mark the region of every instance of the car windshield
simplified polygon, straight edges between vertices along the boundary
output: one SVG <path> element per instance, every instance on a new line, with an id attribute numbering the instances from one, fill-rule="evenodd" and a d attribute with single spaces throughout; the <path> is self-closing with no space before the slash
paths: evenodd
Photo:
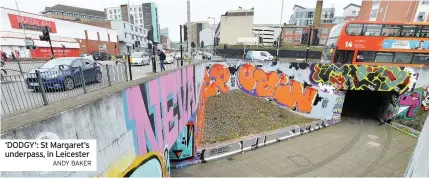
<path id="1" fill-rule="evenodd" d="M 264 54 L 268 56 L 273 56 L 268 52 L 264 52 Z"/>
<path id="2" fill-rule="evenodd" d="M 39 68 L 44 69 L 49 69 L 54 68 L 60 65 L 69 66 L 70 66 L 75 59 L 73 58 L 59 58 L 57 59 L 53 59 L 47 62 L 42 66 Z"/>
<path id="3" fill-rule="evenodd" d="M 144 53 L 142 52 L 135 52 L 137 53 L 133 53 L 132 56 L 132 57 L 136 57 L 134 58 L 139 57 L 143 57 L 144 55 Z"/>

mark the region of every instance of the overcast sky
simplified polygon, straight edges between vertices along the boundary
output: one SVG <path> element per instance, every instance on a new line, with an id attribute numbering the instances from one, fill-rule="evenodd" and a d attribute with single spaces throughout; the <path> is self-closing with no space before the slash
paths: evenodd
<path id="1" fill-rule="evenodd" d="M 279 24 L 281 13 L 281 6 L 282 0 L 191 0 L 191 21 L 208 21 L 211 25 L 214 20 L 210 20 L 206 17 L 215 17 L 218 24 L 220 16 L 228 10 L 233 10 L 238 9 L 238 6 L 248 9 L 254 7 L 255 9 L 254 24 Z M 161 28 L 168 27 L 171 41 L 179 41 L 179 25 L 185 23 L 187 19 L 186 0 L 129 0 L 131 6 L 147 2 L 156 2 L 158 6 L 160 24 Z M 45 6 L 52 6 L 57 4 L 61 4 L 85 8 L 104 11 L 104 8 L 109 7 L 115 7 L 121 4 L 127 4 L 128 0 L 17 0 L 19 9 L 22 11 L 37 13 L 44 10 Z M 281 22 L 287 23 L 293 11 L 292 9 L 295 4 L 309 8 L 314 8 L 316 4 L 316 0 L 284 0 L 283 18 Z M 343 12 L 343 8 L 351 2 L 360 5 L 362 0 L 324 0 L 323 8 L 336 7 L 336 16 L 341 16 Z M 1 0 L 1 6 L 13 9 L 16 9 L 15 0 Z"/>

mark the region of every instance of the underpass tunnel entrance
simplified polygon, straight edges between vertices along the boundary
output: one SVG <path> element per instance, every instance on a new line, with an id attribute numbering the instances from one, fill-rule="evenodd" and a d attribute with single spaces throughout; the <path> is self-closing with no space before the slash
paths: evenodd
<path id="1" fill-rule="evenodd" d="M 365 119 L 373 119 L 379 121 L 379 119 L 385 119 L 387 112 L 384 112 L 388 109 L 388 105 L 392 97 L 395 93 L 394 92 L 372 91 L 363 91 L 351 90 L 346 92 L 346 94 L 341 115 L 344 116 L 360 118 Z"/>

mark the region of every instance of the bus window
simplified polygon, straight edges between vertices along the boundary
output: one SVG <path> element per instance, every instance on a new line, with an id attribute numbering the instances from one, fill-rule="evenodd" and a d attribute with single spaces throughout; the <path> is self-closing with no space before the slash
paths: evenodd
<path id="1" fill-rule="evenodd" d="M 378 24 L 365 24 L 363 28 L 363 32 L 362 32 L 364 36 L 381 36 L 381 33 L 382 25 Z"/>
<path id="2" fill-rule="evenodd" d="M 377 52 L 375 60 L 375 62 L 381 62 L 379 63 L 388 62 L 392 62 L 394 54 L 393 56 L 393 53 L 387 52 Z"/>
<path id="3" fill-rule="evenodd" d="M 429 38 L 429 26 L 423 26 L 421 30 L 420 36 L 418 37 L 424 37 Z"/>
<path id="4" fill-rule="evenodd" d="M 413 53 L 403 53 L 397 52 L 397 54 L 396 52 L 393 60 L 393 63 L 403 63 L 410 64 L 412 60 L 413 56 Z"/>
<path id="5" fill-rule="evenodd" d="M 401 37 L 416 37 L 417 33 L 416 34 L 417 28 L 417 27 L 413 25 L 414 26 L 403 26 L 401 32 Z"/>
<path id="6" fill-rule="evenodd" d="M 334 59 L 334 63 L 351 64 L 353 60 L 354 52 L 355 51 L 349 50 L 337 50 L 335 53 Z"/>
<path id="7" fill-rule="evenodd" d="M 399 36 L 400 32 L 400 25 L 383 25 L 382 34 L 382 36 L 386 36 L 393 37 Z"/>
<path id="8" fill-rule="evenodd" d="M 375 60 L 376 52 L 370 51 L 359 51 L 356 58 L 356 62 L 374 62 Z"/>
<path id="9" fill-rule="evenodd" d="M 412 61 L 413 64 L 429 64 L 429 54 L 415 54 Z"/>
<path id="10" fill-rule="evenodd" d="M 346 28 L 346 33 L 351 36 L 360 36 L 362 32 L 362 29 L 363 25 L 361 24 L 349 24 Z"/>

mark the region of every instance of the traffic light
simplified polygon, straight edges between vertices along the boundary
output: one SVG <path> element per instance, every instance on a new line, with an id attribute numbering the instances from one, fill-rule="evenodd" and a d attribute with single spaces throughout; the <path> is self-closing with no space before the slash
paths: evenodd
<path id="1" fill-rule="evenodd" d="M 192 49 L 193 48 L 195 48 L 195 43 L 193 41 L 191 44 Z"/>
<path id="2" fill-rule="evenodd" d="M 39 36 L 40 40 L 43 41 L 50 41 L 50 37 L 49 30 L 47 26 L 46 26 L 42 28 L 42 35 Z"/>
<path id="3" fill-rule="evenodd" d="M 138 41 L 135 41 L 135 46 L 138 47 Z"/>
<path id="4" fill-rule="evenodd" d="M 184 30 L 184 41 L 187 41 L 188 37 L 187 36 L 187 26 L 185 25 L 183 26 Z"/>
<path id="5" fill-rule="evenodd" d="M 313 32 L 314 32 L 312 40 L 312 45 L 318 45 L 319 41 L 318 34 L 318 30 L 316 27 Z"/>
<path id="6" fill-rule="evenodd" d="M 220 38 L 218 36 L 217 41 L 217 45 L 220 45 Z"/>
<path id="7" fill-rule="evenodd" d="M 151 28 L 148 32 L 147 39 L 153 42 L 153 28 Z"/>
<path id="8" fill-rule="evenodd" d="M 217 46 L 217 37 L 214 37 L 213 42 L 214 46 Z"/>
<path id="9" fill-rule="evenodd" d="M 152 43 L 148 43 L 148 49 L 152 49 Z"/>

